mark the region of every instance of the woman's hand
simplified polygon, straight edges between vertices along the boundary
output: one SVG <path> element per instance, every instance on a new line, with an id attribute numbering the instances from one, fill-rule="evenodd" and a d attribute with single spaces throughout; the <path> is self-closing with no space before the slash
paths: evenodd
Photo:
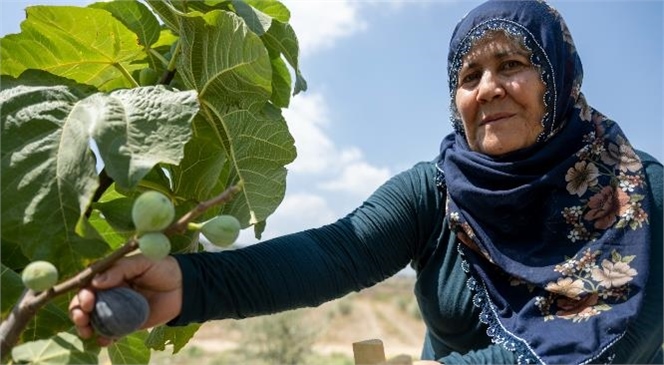
<path id="1" fill-rule="evenodd" d="M 90 315 L 94 308 L 95 300 L 95 291 L 121 286 L 128 286 L 140 293 L 147 299 L 150 307 L 150 314 L 142 328 L 148 328 L 165 323 L 179 315 L 182 304 L 182 277 L 179 265 L 175 259 L 169 256 L 162 260 L 153 261 L 140 254 L 119 259 L 113 266 L 103 273 L 94 277 L 90 287 L 81 289 L 71 301 L 69 307 L 69 315 L 77 330 L 80 337 L 86 339 L 93 336 L 94 331 L 90 324 Z M 108 346 L 113 342 L 110 338 L 98 337 L 98 343 L 102 346 Z"/>

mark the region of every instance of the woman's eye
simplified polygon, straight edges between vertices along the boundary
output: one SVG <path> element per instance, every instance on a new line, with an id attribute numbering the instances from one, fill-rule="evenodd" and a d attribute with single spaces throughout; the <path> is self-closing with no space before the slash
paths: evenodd
<path id="1" fill-rule="evenodd" d="M 469 83 L 479 79 L 479 72 L 474 72 L 463 76 L 461 80 L 462 84 Z"/>
<path id="2" fill-rule="evenodd" d="M 519 61 L 514 60 L 511 60 L 504 62 L 502 66 L 503 69 L 508 70 L 514 69 L 523 66 L 523 63 Z"/>

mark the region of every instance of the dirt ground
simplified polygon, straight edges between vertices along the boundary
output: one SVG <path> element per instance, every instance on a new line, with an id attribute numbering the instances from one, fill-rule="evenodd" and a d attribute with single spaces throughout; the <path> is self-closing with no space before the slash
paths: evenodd
<path id="1" fill-rule="evenodd" d="M 398 355 L 408 355 L 415 359 L 419 358 L 425 329 L 419 314 L 413 292 L 414 278 L 409 276 L 395 276 L 382 283 L 357 293 L 353 293 L 315 308 L 308 308 L 297 310 L 300 321 L 316 334 L 312 348 L 315 353 L 325 356 L 339 355 L 353 359 L 352 343 L 370 339 L 379 339 L 383 341 L 386 355 L 388 359 Z M 204 323 L 182 352 L 195 352 L 197 357 L 204 355 L 208 357 L 238 348 L 242 339 L 242 330 L 246 327 L 246 323 L 257 319 L 247 319 L 242 321 L 224 320 Z M 151 363 L 164 363 L 156 359 Z"/>

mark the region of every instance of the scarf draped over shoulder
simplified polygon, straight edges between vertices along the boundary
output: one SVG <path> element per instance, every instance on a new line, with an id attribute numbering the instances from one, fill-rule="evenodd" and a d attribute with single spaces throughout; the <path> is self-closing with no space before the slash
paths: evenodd
<path id="1" fill-rule="evenodd" d="M 570 33 L 558 12 L 542 1 L 490 1 L 479 6 L 463 18 L 455 29 L 450 45 L 448 68 L 452 121 L 455 131 L 443 140 L 437 165 L 439 172 L 437 180 L 447 191 L 447 218 L 462 243 L 459 248 L 466 261 L 475 304 L 482 308 L 481 320 L 486 323 L 492 340 L 515 352 L 520 363 L 580 363 L 612 361 L 611 346 L 622 337 L 640 308 L 648 272 L 649 236 L 649 210 L 643 165 L 619 125 L 588 105 L 581 90 L 583 69 Z M 547 112 L 543 120 L 544 129 L 534 146 L 497 158 L 469 150 L 454 102 L 462 59 L 488 31 L 503 31 L 520 40 L 531 53 L 531 62 L 539 68 L 546 90 L 544 97 Z"/>

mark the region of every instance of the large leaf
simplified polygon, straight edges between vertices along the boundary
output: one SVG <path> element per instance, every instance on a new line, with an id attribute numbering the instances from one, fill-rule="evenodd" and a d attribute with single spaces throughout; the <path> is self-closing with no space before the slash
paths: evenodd
<path id="1" fill-rule="evenodd" d="M 281 2 L 273 0 L 244 0 L 246 3 L 277 20 L 285 23 L 290 20 L 290 12 L 287 7 L 282 4 Z"/>
<path id="2" fill-rule="evenodd" d="M 204 105 L 210 99 L 217 99 L 227 107 L 237 106 L 259 110 L 271 94 L 271 69 L 268 55 L 260 39 L 247 28 L 242 19 L 232 13 L 223 11 L 213 11 L 203 17 L 195 16 L 182 17 L 182 33 L 180 39 L 182 56 L 178 69 L 186 85 L 199 91 L 199 97 Z"/>
<path id="3" fill-rule="evenodd" d="M 286 107 L 290 104 L 291 88 L 291 76 L 290 72 L 282 58 L 279 56 L 271 58 L 271 64 L 273 72 L 272 86 L 273 92 L 270 100 L 276 107 Z"/>
<path id="4" fill-rule="evenodd" d="M 98 184 L 93 156 L 88 146 L 87 126 L 83 120 L 67 118 L 76 102 L 86 95 L 73 86 L 20 86 L 0 91 L 0 118 L 2 138 L 1 152 L 2 160 L 1 165 L 2 199 L 1 203 L 3 244 L 10 242 L 19 246 L 29 259 L 39 258 L 57 262 L 61 271 L 68 272 L 82 266 L 83 257 L 97 257 L 107 249 L 105 244 L 83 239 L 74 234 L 78 221 L 85 210 Z M 12 83 L 3 78 L 3 86 Z"/>
<path id="5" fill-rule="evenodd" d="M 221 174 L 228 162 L 228 160 L 222 146 L 214 138 L 214 129 L 201 117 L 196 117 L 193 122 L 194 136 L 185 147 L 185 157 L 180 164 L 171 168 L 171 174 L 173 182 L 173 192 L 179 196 L 183 196 L 190 197 L 198 201 L 208 200 L 214 195 L 221 192 L 215 190 L 219 183 Z M 192 176 L 198 177 L 194 180 Z M 223 183 L 227 182 L 224 178 Z"/>
<path id="6" fill-rule="evenodd" d="M 296 79 L 293 94 L 294 95 L 307 90 L 307 83 L 303 76 L 299 67 L 299 44 L 295 33 L 291 25 L 274 19 L 268 32 L 263 35 L 262 38 L 268 48 L 273 52 L 281 53 L 295 71 Z"/>
<path id="7" fill-rule="evenodd" d="M 148 364 L 150 359 L 150 349 L 144 344 L 148 336 L 148 332 L 144 330 L 144 331 L 135 332 L 117 341 L 108 348 L 109 357 L 113 364 Z"/>
<path id="8" fill-rule="evenodd" d="M 242 18 L 250 30 L 260 36 L 264 34 L 269 29 L 272 22 L 272 17 L 269 16 L 244 2 L 240 0 L 233 0 L 232 3 L 235 9 L 235 12 Z"/>
<path id="9" fill-rule="evenodd" d="M 92 85 L 107 91 L 123 87 L 130 87 L 135 85 L 129 75 L 135 70 L 143 68 L 145 64 L 140 62 L 145 56 L 143 49 L 138 43 L 136 34 L 105 10 L 98 9 L 63 6 L 36 6 L 26 8 L 27 18 L 21 25 L 22 33 L 6 35 L 0 45 L 0 57 L 2 61 L 0 68 L 2 74 L 17 76 L 27 69 L 39 69 L 83 83 Z"/>
<path id="10" fill-rule="evenodd" d="M 104 242 L 82 238 L 76 234 L 78 223 L 89 204 L 98 184 L 95 163 L 89 144 L 90 138 L 94 138 L 110 174 L 119 183 L 132 187 L 159 162 L 177 163 L 182 156 L 183 147 L 190 134 L 190 121 L 198 109 L 194 91 L 174 92 L 161 87 L 150 87 L 116 91 L 110 94 L 96 93 L 88 96 L 74 86 L 17 86 L 0 92 L 0 118 L 2 126 L 2 229 L 3 247 L 9 242 L 19 246 L 29 259 L 40 258 L 57 262 L 64 273 L 83 267 L 86 258 L 97 258 L 109 249 Z M 3 78 L 3 86 L 16 84 L 11 78 Z"/>
<path id="11" fill-rule="evenodd" d="M 198 90 L 202 116 L 206 119 L 211 128 L 211 137 L 224 148 L 226 155 L 230 159 L 231 172 L 236 181 L 244 180 L 244 188 L 240 195 L 234 199 L 228 209 L 244 223 L 254 224 L 267 218 L 276 208 L 282 200 L 285 192 L 285 165 L 293 161 L 295 154 L 294 142 L 279 111 L 270 107 L 268 101 L 272 93 L 271 85 L 272 73 L 270 58 L 261 40 L 247 28 L 243 21 L 233 13 L 214 10 L 203 17 L 189 16 L 181 18 L 182 30 L 181 35 L 182 57 L 178 69 L 187 85 Z"/>
<path id="12" fill-rule="evenodd" d="M 93 138 L 97 144 L 107 172 L 121 188 L 132 188 L 158 163 L 178 164 L 183 156 L 183 147 L 191 136 L 191 121 L 198 110 L 198 102 L 194 91 L 175 92 L 161 86 L 154 86 L 113 91 L 109 94 L 95 94 L 81 101 L 71 113 L 71 118 L 87 120 Z"/>
<path id="13" fill-rule="evenodd" d="M 179 16 L 179 11 L 167 0 L 146 0 L 152 11 L 157 14 L 165 25 L 175 34 L 179 35 L 180 31 Z"/>
<path id="14" fill-rule="evenodd" d="M 125 26 L 136 34 L 139 43 L 143 46 L 147 48 L 151 46 L 159 39 L 160 33 L 160 26 L 159 22 L 152 12 L 142 3 L 135 0 L 122 0 L 124 1 L 102 2 L 89 5 L 90 7 L 102 9 L 108 11 L 117 19 L 122 22 Z"/>
<path id="15" fill-rule="evenodd" d="M 99 347 L 94 345 L 90 341 L 84 342 L 77 336 L 68 332 L 61 332 L 49 339 L 25 343 L 17 346 L 12 349 L 12 356 L 14 361 L 22 363 L 28 363 L 37 365 L 42 364 L 90 364 L 98 362 Z"/>
<path id="16" fill-rule="evenodd" d="M 285 165 L 293 161 L 296 154 L 293 140 L 288 130 L 286 123 L 277 110 L 255 114 L 245 110 L 240 110 L 223 115 L 223 123 L 231 138 L 232 153 L 234 157 L 231 180 L 244 180 L 243 190 L 240 195 L 224 206 L 223 212 L 238 217 L 243 221 L 247 219 L 253 224 L 263 221 L 274 212 L 283 199 L 285 192 L 286 172 Z"/>

